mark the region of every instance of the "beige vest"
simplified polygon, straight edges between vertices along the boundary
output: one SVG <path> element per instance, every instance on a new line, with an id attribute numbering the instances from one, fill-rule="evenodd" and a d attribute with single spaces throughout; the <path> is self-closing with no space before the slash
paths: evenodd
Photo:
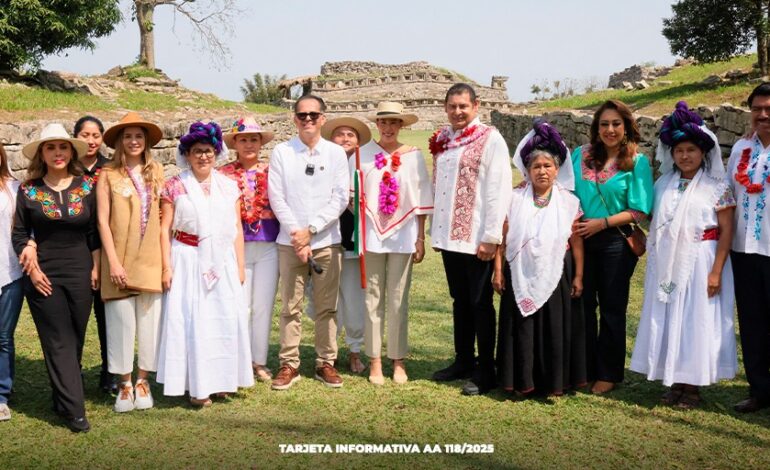
<path id="1" fill-rule="evenodd" d="M 153 195 L 144 237 L 141 236 L 141 201 L 130 177 L 115 169 L 104 167 L 100 174 L 98 185 L 108 184 L 110 196 L 110 227 L 116 253 L 127 273 L 127 289 L 120 289 L 110 280 L 110 265 L 104 250 L 101 256 L 101 296 L 104 301 L 114 300 L 128 297 L 143 292 L 162 293 L 161 277 L 162 271 L 160 240 L 160 200 L 158 195 Z"/>

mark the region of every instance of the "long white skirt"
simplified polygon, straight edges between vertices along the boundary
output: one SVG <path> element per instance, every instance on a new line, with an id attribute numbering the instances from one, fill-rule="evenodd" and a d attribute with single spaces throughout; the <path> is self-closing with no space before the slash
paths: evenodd
<path id="1" fill-rule="evenodd" d="M 161 325 L 161 338 L 158 355 L 157 382 L 164 384 L 164 396 L 179 396 L 188 391 L 191 398 L 205 399 L 213 393 L 226 392 L 235 393 L 239 387 L 248 387 L 254 384 L 250 351 L 248 311 L 238 277 L 234 249 L 221 254 L 227 258 L 225 265 L 227 269 L 211 291 L 205 293 L 199 268 L 197 248 L 173 240 L 171 250 L 173 276 L 171 289 L 164 295 Z"/>
<path id="2" fill-rule="evenodd" d="M 719 380 L 734 378 L 737 368 L 737 357 L 733 315 L 734 295 L 734 282 L 729 256 L 723 269 L 721 292 L 710 299 L 707 293 L 708 274 L 711 270 L 715 258 L 717 241 L 701 241 L 699 245 L 693 274 L 687 286 L 667 304 L 659 301 L 656 294 L 657 279 L 654 266 L 648 264 L 646 273 L 644 302 L 631 363 L 631 370 L 647 375 L 648 380 L 660 380 L 667 386 L 677 383 L 701 386 L 715 383 Z"/>

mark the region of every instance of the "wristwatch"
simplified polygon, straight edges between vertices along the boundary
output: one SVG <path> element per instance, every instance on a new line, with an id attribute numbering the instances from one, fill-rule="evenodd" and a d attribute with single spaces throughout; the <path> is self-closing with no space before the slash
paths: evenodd
<path id="1" fill-rule="evenodd" d="M 312 236 L 317 234 L 317 229 L 315 226 L 311 225 L 308 226 L 308 230 Z"/>

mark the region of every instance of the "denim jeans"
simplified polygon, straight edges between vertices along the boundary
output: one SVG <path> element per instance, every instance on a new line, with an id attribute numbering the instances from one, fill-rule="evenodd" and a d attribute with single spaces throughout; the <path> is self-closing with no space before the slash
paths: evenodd
<path id="1" fill-rule="evenodd" d="M 0 296 L 0 403 L 7 403 L 9 397 L 11 392 L 15 366 L 15 358 L 14 335 L 15 330 L 19 317 L 23 299 L 22 279 L 18 279 L 3 287 Z"/>

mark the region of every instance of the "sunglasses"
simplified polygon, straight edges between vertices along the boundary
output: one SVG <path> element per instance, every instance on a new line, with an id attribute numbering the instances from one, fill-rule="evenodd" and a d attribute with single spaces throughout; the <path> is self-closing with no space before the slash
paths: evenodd
<path id="1" fill-rule="evenodd" d="M 307 120 L 309 118 L 311 121 L 315 121 L 319 119 L 323 114 L 324 113 L 316 112 L 299 112 L 295 113 L 295 117 L 296 116 L 298 120 L 303 121 Z"/>

